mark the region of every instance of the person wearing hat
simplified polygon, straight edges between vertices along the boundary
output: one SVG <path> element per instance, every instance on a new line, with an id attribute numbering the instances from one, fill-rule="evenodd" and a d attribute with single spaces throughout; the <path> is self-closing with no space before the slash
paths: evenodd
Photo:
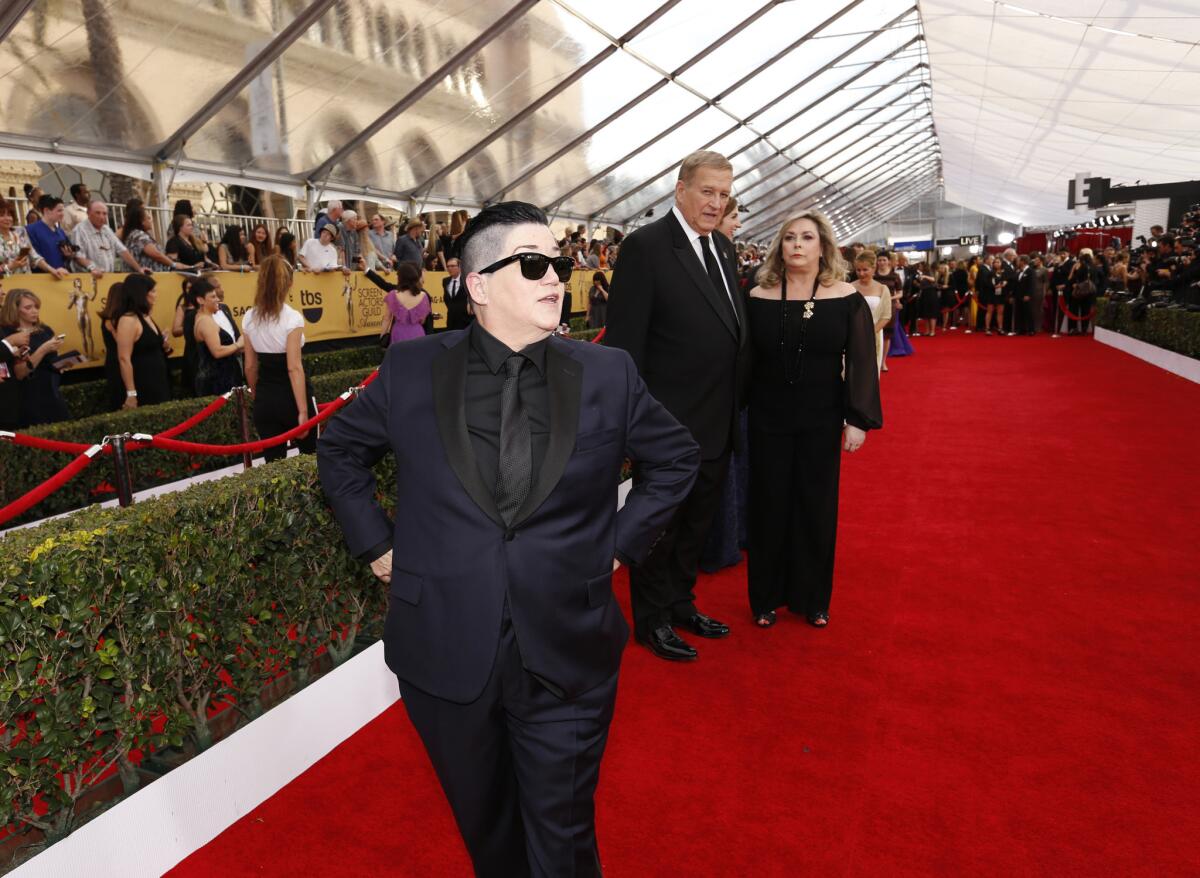
<path id="1" fill-rule="evenodd" d="M 380 260 L 384 263 L 386 268 L 394 269 L 397 261 L 394 253 L 396 245 L 395 235 L 391 232 L 392 224 L 386 221 L 383 216 L 377 213 L 371 217 L 368 235 Z"/>
<path id="2" fill-rule="evenodd" d="M 321 227 L 316 237 L 306 240 L 298 254 L 298 259 L 302 270 L 313 272 L 325 272 L 340 269 L 348 275 L 350 271 L 339 263 L 338 252 L 334 244 L 339 233 L 334 223 L 327 223 Z"/>
<path id="3" fill-rule="evenodd" d="M 405 228 L 405 233 L 397 240 L 394 252 L 397 263 L 404 262 L 411 262 L 419 268 L 423 268 L 423 248 L 419 240 L 425 228 L 423 221 L 417 217 L 409 220 Z"/>

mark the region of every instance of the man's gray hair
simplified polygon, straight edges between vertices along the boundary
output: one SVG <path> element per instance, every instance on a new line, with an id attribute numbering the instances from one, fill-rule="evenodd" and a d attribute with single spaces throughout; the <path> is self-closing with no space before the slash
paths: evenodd
<path id="1" fill-rule="evenodd" d="M 342 202 L 339 200 L 334 200 L 327 203 L 327 211 L 331 211 L 343 208 Z"/>
<path id="2" fill-rule="evenodd" d="M 707 167 L 732 173 L 732 165 L 726 157 L 720 153 L 709 150 L 700 150 L 692 153 L 685 158 L 681 164 L 678 179 L 687 185 L 698 170 L 702 167 Z"/>

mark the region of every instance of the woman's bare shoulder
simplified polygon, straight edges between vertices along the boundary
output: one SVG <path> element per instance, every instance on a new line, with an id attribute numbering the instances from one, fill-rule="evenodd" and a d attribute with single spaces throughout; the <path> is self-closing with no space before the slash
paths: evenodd
<path id="1" fill-rule="evenodd" d="M 837 281 L 827 286 L 822 285 L 822 298 L 842 298 L 854 294 L 861 294 L 858 289 L 848 282 L 842 281 Z"/>
<path id="2" fill-rule="evenodd" d="M 750 298 L 757 298 L 778 300 L 780 297 L 780 286 L 766 287 L 760 285 L 752 288 L 748 294 Z"/>

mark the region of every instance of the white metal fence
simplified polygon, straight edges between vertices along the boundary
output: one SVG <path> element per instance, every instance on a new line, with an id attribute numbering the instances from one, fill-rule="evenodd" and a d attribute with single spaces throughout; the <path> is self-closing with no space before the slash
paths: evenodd
<path id="1" fill-rule="evenodd" d="M 272 242 L 278 229 L 283 227 L 292 232 L 300 243 L 312 236 L 314 220 L 297 218 L 286 219 L 248 216 L 223 213 L 205 213 L 197 212 L 193 218 L 194 224 L 211 242 L 216 243 L 230 226 L 239 226 L 245 229 L 248 237 L 254 225 L 266 225 Z M 156 240 L 163 245 L 171 236 L 171 227 L 173 216 L 173 208 L 147 206 L 146 210 L 152 216 Z M 125 219 L 125 204 L 108 203 L 110 225 L 117 231 L 123 226 Z M 6 199 L 17 207 L 16 225 L 24 225 L 26 215 L 32 207 L 24 197 Z"/>

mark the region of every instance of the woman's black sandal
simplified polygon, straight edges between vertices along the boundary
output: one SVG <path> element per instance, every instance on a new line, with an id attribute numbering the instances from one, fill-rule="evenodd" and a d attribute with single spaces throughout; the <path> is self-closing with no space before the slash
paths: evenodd
<path id="1" fill-rule="evenodd" d="M 769 611 L 765 613 L 756 614 L 754 619 L 756 627 L 765 628 L 773 627 L 777 620 L 776 611 Z"/>
<path id="2" fill-rule="evenodd" d="M 820 612 L 822 613 L 808 614 L 807 619 L 808 623 L 813 626 L 819 628 L 823 628 L 827 626 L 829 622 L 829 617 L 828 613 Z"/>

